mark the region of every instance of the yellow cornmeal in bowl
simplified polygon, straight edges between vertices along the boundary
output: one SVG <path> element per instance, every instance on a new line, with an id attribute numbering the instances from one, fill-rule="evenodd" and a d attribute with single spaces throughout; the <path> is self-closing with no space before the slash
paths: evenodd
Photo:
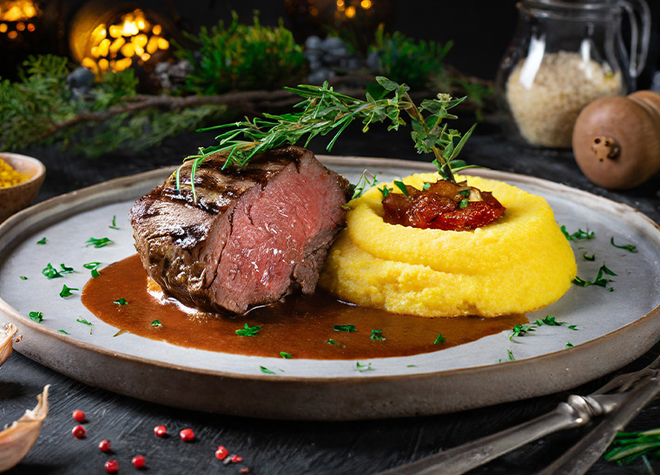
<path id="1" fill-rule="evenodd" d="M 15 170 L 6 162 L 0 158 L 0 188 L 8 188 L 17 185 L 27 180 L 31 177 L 29 175 L 19 172 Z"/>
<path id="2" fill-rule="evenodd" d="M 382 193 L 374 187 L 348 204 L 351 209 L 347 215 L 347 225 L 330 251 L 320 285 L 341 299 L 363 306 L 381 308 L 394 313 L 417 315 L 427 317 L 445 317 L 474 315 L 489 317 L 529 312 L 544 307 L 557 300 L 568 290 L 577 270 L 574 255 L 569 243 L 555 221 L 553 211 L 544 199 L 502 182 L 476 177 L 466 177 L 469 185 L 491 193 L 507 208 L 503 217 L 483 227 L 470 231 L 451 231 L 417 228 L 388 224 L 383 220 Z M 437 181 L 438 174 L 419 174 L 405 178 L 403 182 L 421 189 L 424 183 Z"/>

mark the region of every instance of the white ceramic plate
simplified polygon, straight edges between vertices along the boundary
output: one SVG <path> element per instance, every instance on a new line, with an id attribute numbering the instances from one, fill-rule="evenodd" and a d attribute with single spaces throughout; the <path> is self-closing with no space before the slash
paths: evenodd
<path id="1" fill-rule="evenodd" d="M 648 350 L 660 336 L 660 233 L 657 224 L 631 208 L 575 189 L 529 177 L 483 170 L 472 173 L 508 182 L 546 198 L 555 212 L 556 220 L 572 232 L 579 228 L 596 232 L 593 240 L 573 243 L 580 276 L 591 281 L 603 263 L 617 273 L 610 292 L 601 287 L 573 288 L 558 302 L 529 316 L 530 320 L 552 315 L 576 328 L 546 326 L 512 342 L 507 331 L 474 342 L 419 356 L 370 359 L 372 371 L 358 372 L 355 361 L 326 361 L 253 357 L 189 349 L 125 333 L 115 338 L 117 330 L 88 312 L 77 295 L 66 299 L 58 297 L 63 284 L 81 290 L 90 275 L 81 265 L 89 261 L 114 262 L 134 253 L 132 233 L 127 216 L 132 202 L 164 180 L 171 170 L 158 170 L 108 182 L 47 201 L 18 214 L 0 226 L 0 323 L 15 323 L 22 337 L 14 349 L 58 371 L 86 383 L 150 401 L 193 409 L 260 417 L 334 420 L 435 414 L 521 399 L 568 389 L 623 366 Z M 354 183 L 365 168 L 378 175 L 381 181 L 435 168 L 430 164 L 379 159 L 322 157 L 322 161 Z M 47 264 L 72 266 L 79 272 L 48 281 L 40 272 Z M 115 244 L 99 249 L 84 246 L 89 237 L 110 237 Z M 618 244 L 635 244 L 637 254 L 611 246 L 611 237 Z M 43 311 L 43 323 L 36 323 L 27 317 L 30 311 Z M 597 255 L 593 263 L 582 258 L 584 252 Z M 93 331 L 77 321 L 80 317 L 92 323 Z M 262 374 L 261 366 L 274 370 L 277 374 Z M 119 230 L 109 228 L 115 215 Z M 46 245 L 35 244 L 45 236 Z"/>

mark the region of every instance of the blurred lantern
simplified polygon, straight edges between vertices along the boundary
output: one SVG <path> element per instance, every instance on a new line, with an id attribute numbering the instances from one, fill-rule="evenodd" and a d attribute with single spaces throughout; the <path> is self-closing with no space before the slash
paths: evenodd
<path id="1" fill-rule="evenodd" d="M 26 36 L 34 32 L 36 28 L 35 24 L 42 12 L 38 3 L 28 0 L 0 0 L 0 38 L 5 38 L 13 42 L 19 43 L 26 41 Z"/>
<path id="2" fill-rule="evenodd" d="M 100 75 L 108 71 L 119 72 L 137 64 L 150 73 L 153 69 L 153 65 L 169 57 L 170 43 L 168 39 L 169 22 L 161 18 L 156 14 L 132 4 L 115 5 L 105 1 L 92 1 L 79 10 L 71 24 L 69 41 L 73 57 L 83 66 Z"/>
<path id="3" fill-rule="evenodd" d="M 361 53 L 366 54 L 368 47 L 374 43 L 375 33 L 380 24 L 384 24 L 386 31 L 392 26 L 394 19 L 394 0 L 285 0 L 285 7 L 292 23 L 292 29 L 299 42 L 312 35 L 323 36 L 328 33 L 335 33 L 356 47 Z"/>

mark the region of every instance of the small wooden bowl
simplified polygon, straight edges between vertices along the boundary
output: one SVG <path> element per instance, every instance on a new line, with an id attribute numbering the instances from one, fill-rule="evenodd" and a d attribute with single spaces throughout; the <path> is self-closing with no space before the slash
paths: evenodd
<path id="1" fill-rule="evenodd" d="M 37 159 L 27 156 L 11 153 L 0 153 L 0 158 L 17 171 L 29 175 L 31 178 L 17 185 L 6 188 L 0 188 L 0 222 L 19 211 L 29 206 L 35 199 L 45 178 L 46 167 Z"/>

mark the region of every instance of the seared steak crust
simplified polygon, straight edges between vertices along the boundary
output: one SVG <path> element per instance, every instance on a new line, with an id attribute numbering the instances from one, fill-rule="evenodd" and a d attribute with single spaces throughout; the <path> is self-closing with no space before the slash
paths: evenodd
<path id="1" fill-rule="evenodd" d="M 175 175 L 137 201 L 130 212 L 136 247 L 147 273 L 168 293 L 186 304 L 207 310 L 243 313 L 252 306 L 274 302 L 298 288 L 307 294 L 313 293 L 328 250 L 344 222 L 347 182 L 337 174 L 323 167 L 307 149 L 291 146 L 270 151 L 253 158 L 245 168 L 228 167 L 223 171 L 224 155 L 209 156 L 197 169 L 195 175 L 196 203 L 190 186 L 191 162 L 183 166 L 180 172 L 181 189 L 177 191 Z"/>

